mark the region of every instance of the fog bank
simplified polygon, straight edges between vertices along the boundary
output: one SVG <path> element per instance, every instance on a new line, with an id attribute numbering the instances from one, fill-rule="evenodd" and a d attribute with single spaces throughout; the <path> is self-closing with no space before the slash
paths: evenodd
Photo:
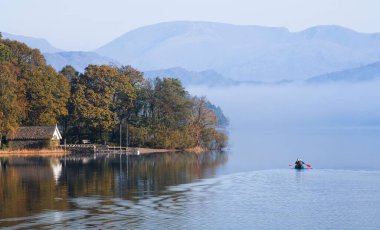
<path id="1" fill-rule="evenodd" d="M 229 134 L 230 138 L 229 161 L 225 168 L 221 169 L 226 172 L 247 171 L 260 169 L 287 168 L 289 163 L 293 163 L 296 158 L 301 157 L 315 168 L 344 169 L 380 169 L 380 100 L 380 82 L 371 82 L 356 84 L 336 84 L 314 85 L 293 84 L 272 86 L 255 86 L 249 85 L 234 87 L 218 88 L 196 87 L 187 89 L 193 94 L 207 96 L 213 104 L 220 105 L 225 114 L 230 120 Z"/>
<path id="2" fill-rule="evenodd" d="M 247 128 L 291 128 L 314 127 L 345 127 L 368 126 L 372 127 L 380 125 L 380 82 L 368 82 L 370 83 L 350 84 L 331 84 L 311 85 L 299 84 L 277 85 L 247 85 L 232 87 L 217 88 L 199 87 L 193 87 L 187 88 L 191 93 L 197 95 L 205 95 L 215 104 L 221 106 L 227 117 L 230 118 L 232 127 Z"/>

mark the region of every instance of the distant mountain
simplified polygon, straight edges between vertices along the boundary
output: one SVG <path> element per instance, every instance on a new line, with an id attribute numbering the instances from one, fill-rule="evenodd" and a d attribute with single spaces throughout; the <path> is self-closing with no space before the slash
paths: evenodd
<path id="1" fill-rule="evenodd" d="M 362 65 L 380 60 L 380 33 L 368 34 L 356 32 L 340 26 L 317 26 L 298 32 L 290 32 L 285 28 L 281 28 L 254 26 L 240 26 L 220 23 L 200 22 L 167 22 L 143 27 L 129 32 L 94 51 L 101 55 L 113 58 L 123 64 L 131 65 L 141 70 L 166 69 L 178 66 L 191 71 L 201 71 L 207 69 L 212 69 L 230 79 L 242 81 L 277 81 L 282 79 L 295 80 L 303 80 L 310 77 L 330 72 L 343 70 L 355 66 Z"/>
<path id="2" fill-rule="evenodd" d="M 36 38 L 19 35 L 15 35 L 3 32 L 2 31 L 2 35 L 4 39 L 16 40 L 17 41 L 22 42 L 29 46 L 29 47 L 38 49 L 43 53 L 48 53 L 58 52 L 63 51 L 51 45 L 47 40 L 39 38 Z"/>
<path id="3" fill-rule="evenodd" d="M 380 80 L 380 61 L 371 64 L 355 68 L 345 70 L 336 72 L 329 73 L 317 76 L 311 78 L 306 81 L 308 83 L 316 83 L 339 82 L 360 82 L 376 80 Z"/>
<path id="4" fill-rule="evenodd" d="M 92 52 L 72 51 L 66 52 L 52 46 L 49 42 L 44 39 L 23 36 L 19 35 L 15 35 L 7 33 L 1 32 L 4 39 L 16 40 L 24 43 L 30 47 L 39 49 L 43 54 L 48 64 L 54 67 L 57 71 L 61 70 L 64 66 L 69 65 L 73 66 L 76 70 L 80 72 L 84 72 L 84 69 L 90 64 L 99 64 L 97 65 L 105 64 L 109 64 L 120 65 L 116 60 L 106 57 L 104 57 L 96 53 Z"/>
<path id="5" fill-rule="evenodd" d="M 69 65 L 73 66 L 76 70 L 80 72 L 84 72 L 84 69 L 90 64 L 97 64 L 95 65 L 107 64 L 105 65 L 111 64 L 119 66 L 120 64 L 116 61 L 110 58 L 104 57 L 92 52 L 81 52 L 73 51 L 71 52 L 46 53 L 44 55 L 47 63 L 54 67 L 57 71 L 61 70 L 64 66 Z"/>
<path id="6" fill-rule="evenodd" d="M 189 71 L 183 68 L 177 67 L 176 68 L 162 69 L 163 70 L 145 71 L 144 76 L 151 79 L 158 77 L 162 78 L 166 77 L 175 78 L 179 79 L 185 86 L 192 85 L 202 85 L 215 86 L 228 85 L 237 84 L 237 82 L 233 80 L 226 78 L 222 75 L 213 70 L 200 71 L 200 72 L 193 71 Z"/>

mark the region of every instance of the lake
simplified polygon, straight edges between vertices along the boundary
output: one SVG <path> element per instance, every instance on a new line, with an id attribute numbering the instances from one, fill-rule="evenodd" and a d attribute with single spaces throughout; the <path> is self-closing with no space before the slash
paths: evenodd
<path id="1" fill-rule="evenodd" d="M 380 110 L 371 98 L 380 94 L 377 89 L 365 86 L 315 89 L 272 87 L 212 88 L 214 89 L 192 88 L 191 92 L 200 95 L 205 91 L 210 99 L 224 109 L 231 122 L 229 130 L 230 144 L 224 152 L 214 152 L 198 155 L 186 153 L 163 153 L 138 156 L 103 155 L 80 157 L 74 155 L 60 158 L 25 158 L 19 157 L 1 158 L 0 179 L 0 227 L 17 228 L 73 228 L 190 229 L 377 229 L 380 224 L 380 133 L 375 118 Z M 298 156 L 312 165 L 313 169 L 300 171 L 289 168 Z M 348 88 L 356 94 L 361 93 L 361 101 L 351 98 Z M 342 100 L 350 102 L 351 106 L 346 103 L 337 103 Z M 321 99 L 315 95 L 323 95 Z"/>
<path id="2" fill-rule="evenodd" d="M 162 154 L 140 157 L 114 157 L 85 160 L 66 160 L 29 158 L 25 159 L 16 158 L 9 159 L 8 166 L 2 168 L 0 173 L 1 193 L 0 227 L 25 228 L 86 228 L 179 229 L 292 229 L 296 226 L 301 229 L 377 229 L 380 223 L 380 170 L 348 170 L 314 169 L 300 171 L 291 169 L 269 169 L 219 175 L 217 170 L 226 166 L 227 155 L 223 153 L 210 153 L 201 156 L 173 154 Z"/>

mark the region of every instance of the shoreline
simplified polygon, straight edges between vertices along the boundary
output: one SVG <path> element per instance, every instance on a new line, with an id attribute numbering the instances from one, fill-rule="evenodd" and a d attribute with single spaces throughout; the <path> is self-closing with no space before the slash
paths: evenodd
<path id="1" fill-rule="evenodd" d="M 57 149 L 53 150 L 49 149 L 24 149 L 22 150 L 0 150 L 0 157 L 22 156 L 25 157 L 29 156 L 32 157 L 36 157 L 40 156 L 45 157 L 55 156 L 57 157 L 66 155 L 70 155 L 72 152 L 68 150 L 66 151 L 63 149 Z M 143 148 L 130 148 L 135 152 L 138 150 L 140 154 L 162 153 L 177 152 L 181 151 L 180 150 L 172 149 L 163 149 Z"/>
<path id="2" fill-rule="evenodd" d="M 65 151 L 62 149 L 51 150 L 49 149 L 38 149 L 34 150 L 30 149 L 26 149 L 22 150 L 0 150 L 0 157 L 19 156 L 43 156 L 47 157 L 52 156 L 63 156 L 65 155 Z"/>
<path id="3" fill-rule="evenodd" d="M 39 157 L 37 156 L 46 157 L 58 157 L 66 155 L 70 155 L 71 153 L 70 151 L 66 151 L 63 149 L 25 149 L 21 150 L 0 150 L 0 157 L 10 157 L 14 156 L 31 157 Z M 130 149 L 134 152 L 135 155 L 138 150 L 140 155 L 143 154 L 164 153 L 177 152 L 186 152 L 190 153 L 199 154 L 210 151 L 201 147 L 196 147 L 182 150 L 176 149 L 165 149 L 143 148 L 134 148 L 134 147 Z"/>
<path id="4" fill-rule="evenodd" d="M 138 150 L 140 154 L 144 154 L 159 153 L 165 153 L 174 152 L 178 152 L 181 150 L 173 149 L 161 149 L 145 148 L 131 148 L 134 149 L 136 151 Z"/>

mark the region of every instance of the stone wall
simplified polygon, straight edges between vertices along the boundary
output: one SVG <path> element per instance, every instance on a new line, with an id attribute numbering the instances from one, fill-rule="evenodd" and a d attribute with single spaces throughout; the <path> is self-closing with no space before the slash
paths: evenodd
<path id="1" fill-rule="evenodd" d="M 41 149 L 43 148 L 54 149 L 58 147 L 59 147 L 60 141 L 58 140 L 11 140 L 7 143 L 9 143 L 9 148 L 12 149 Z"/>

